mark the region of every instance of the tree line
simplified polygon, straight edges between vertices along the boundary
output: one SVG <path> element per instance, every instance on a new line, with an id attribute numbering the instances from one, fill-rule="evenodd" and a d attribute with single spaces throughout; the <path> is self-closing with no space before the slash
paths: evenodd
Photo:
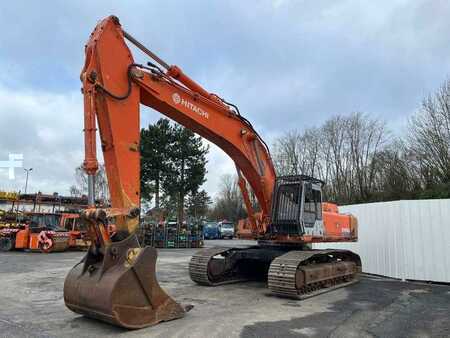
<path id="1" fill-rule="evenodd" d="M 276 140 L 273 147 L 274 164 L 279 175 L 306 174 L 322 179 L 327 183 L 324 189 L 325 198 L 341 204 L 345 204 L 404 199 L 435 198 L 445 198 L 450 196 L 450 81 L 446 81 L 435 93 L 425 98 L 417 112 L 409 119 L 407 132 L 401 137 L 395 137 L 382 120 L 365 113 L 357 112 L 346 115 L 338 115 L 331 118 L 318 127 L 290 131 Z"/>
<path id="2" fill-rule="evenodd" d="M 450 198 L 450 79 L 434 93 L 424 98 L 417 112 L 410 117 L 407 124 L 408 130 L 401 136 L 396 136 L 381 119 L 362 112 L 333 116 L 319 126 L 300 130 L 291 130 L 276 139 L 271 148 L 273 161 L 278 175 L 306 174 L 325 181 L 324 199 L 341 204 L 345 204 L 404 199 L 437 198 Z M 182 220 L 186 217 L 238 220 L 247 216 L 236 175 L 230 174 L 222 177 L 219 191 L 213 203 L 209 195 L 201 187 L 205 181 L 208 147 L 192 131 L 163 118 L 141 130 L 141 187 L 142 205 L 165 209 L 172 215 Z M 77 185 L 70 188 L 75 195 L 87 192 L 87 183 L 80 166 L 76 171 Z M 107 186 L 103 166 L 97 175 L 97 197 L 107 199 Z"/>
<path id="3" fill-rule="evenodd" d="M 221 177 L 221 182 L 219 187 L 219 191 L 212 206 L 209 210 L 208 217 L 213 220 L 224 220 L 224 219 L 235 222 L 248 216 L 245 208 L 243 198 L 238 183 L 237 175 L 227 174 Z"/>
<path id="4" fill-rule="evenodd" d="M 424 98 L 417 112 L 409 118 L 406 133 L 400 137 L 395 135 L 382 120 L 366 113 L 356 112 L 344 115 L 335 115 L 319 126 L 300 130 L 291 130 L 276 139 L 271 146 L 272 158 L 278 175 L 289 175 L 304 174 L 319 178 L 326 182 L 324 189 L 324 200 L 333 201 L 339 204 L 346 204 L 405 199 L 450 198 L 450 80 L 447 80 L 435 93 Z M 216 219 L 224 218 L 236 221 L 247 216 L 235 175 L 224 175 L 221 180 L 220 190 L 210 211 L 210 216 Z"/>

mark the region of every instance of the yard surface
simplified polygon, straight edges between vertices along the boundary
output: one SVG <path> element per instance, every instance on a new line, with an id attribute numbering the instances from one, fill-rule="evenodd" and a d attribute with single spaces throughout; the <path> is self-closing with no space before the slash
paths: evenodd
<path id="1" fill-rule="evenodd" d="M 140 330 L 128 331 L 72 313 L 64 306 L 62 289 L 65 276 L 71 267 L 85 254 L 81 252 L 71 252 L 47 254 L 18 252 L 0 253 L 0 337 L 97 337 L 116 336 L 139 337 L 446 337 L 450 336 L 450 286 L 402 282 L 379 278 L 363 277 L 359 283 L 302 301 L 295 301 L 271 296 L 263 283 L 232 284 L 213 288 L 198 286 L 191 281 L 188 274 L 188 262 L 191 254 L 198 249 L 160 249 L 157 269 L 158 279 L 162 287 L 180 303 L 195 306 L 184 318 Z M 246 242 L 235 241 L 208 241 L 205 245 L 242 245 Z"/>

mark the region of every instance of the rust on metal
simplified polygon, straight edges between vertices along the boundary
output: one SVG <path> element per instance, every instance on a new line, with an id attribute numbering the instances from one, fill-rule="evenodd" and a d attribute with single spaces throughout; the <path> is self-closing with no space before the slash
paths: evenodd
<path id="1" fill-rule="evenodd" d="M 84 258 L 71 270 L 66 278 L 64 286 L 64 300 L 67 307 L 77 313 L 127 328 L 136 329 L 156 324 L 160 322 L 183 317 L 185 313 L 185 309 L 164 292 L 156 280 L 155 269 L 157 254 L 156 249 L 150 247 L 140 248 L 136 236 L 133 235 L 122 241 L 113 243 L 105 249 L 104 254 L 97 252 L 91 247 Z"/>
<path id="2" fill-rule="evenodd" d="M 274 259 L 270 266 L 268 276 L 268 286 L 271 291 L 278 295 L 292 298 L 301 299 L 306 298 L 344 286 L 348 285 L 357 281 L 357 276 L 361 269 L 361 262 L 359 256 L 350 251 L 344 250 L 310 250 L 306 251 L 291 251 Z"/>

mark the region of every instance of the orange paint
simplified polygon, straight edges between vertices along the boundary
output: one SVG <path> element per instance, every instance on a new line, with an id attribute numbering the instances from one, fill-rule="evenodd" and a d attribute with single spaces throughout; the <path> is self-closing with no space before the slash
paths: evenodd
<path id="1" fill-rule="evenodd" d="M 84 165 L 87 173 L 92 174 L 96 172 L 98 165 L 96 154 L 96 119 L 98 124 L 111 199 L 112 208 L 126 210 L 139 207 L 140 203 L 139 105 L 143 104 L 154 109 L 203 137 L 214 143 L 231 157 L 235 163 L 239 174 L 239 183 L 249 215 L 248 221 L 239 224 L 242 233 L 257 238 L 267 237 L 272 199 L 276 176 L 272 160 L 265 144 L 247 120 L 243 119 L 233 107 L 228 105 L 216 95 L 209 92 L 189 77 L 178 67 L 159 62 L 167 71 L 134 64 L 134 59 L 124 39 L 124 33 L 117 17 L 111 16 L 103 20 L 97 25 L 86 46 L 86 57 L 81 76 L 83 84 L 85 120 L 85 158 Z M 337 213 L 337 206 L 329 203 L 322 203 L 325 233 L 318 236 L 287 236 L 276 235 L 270 240 L 303 243 L 333 240 L 346 241 L 357 239 L 357 225 L 354 217 Z M 134 232 L 136 228 L 127 224 L 126 217 L 117 217 L 116 229 Z M 250 186 L 260 206 L 260 215 L 253 210 L 247 190 L 247 181 Z M 91 234 L 98 243 L 103 242 L 105 230 L 97 227 Z"/>
<path id="2" fill-rule="evenodd" d="M 17 232 L 15 240 L 15 248 L 19 249 L 23 249 L 28 248 L 29 242 L 29 234 L 30 234 L 28 229 L 24 229 Z"/>

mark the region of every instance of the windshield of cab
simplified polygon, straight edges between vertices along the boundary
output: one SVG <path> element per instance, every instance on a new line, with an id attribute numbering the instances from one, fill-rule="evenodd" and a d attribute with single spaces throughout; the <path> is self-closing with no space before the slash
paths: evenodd
<path id="1" fill-rule="evenodd" d="M 46 227 L 50 230 L 53 230 L 59 227 L 60 221 L 60 217 L 59 215 L 49 214 L 34 214 L 36 215 L 32 215 L 31 220 L 32 227 Z"/>
<path id="2" fill-rule="evenodd" d="M 234 228 L 232 223 L 222 223 L 222 228 L 227 229 L 232 229 Z"/>

